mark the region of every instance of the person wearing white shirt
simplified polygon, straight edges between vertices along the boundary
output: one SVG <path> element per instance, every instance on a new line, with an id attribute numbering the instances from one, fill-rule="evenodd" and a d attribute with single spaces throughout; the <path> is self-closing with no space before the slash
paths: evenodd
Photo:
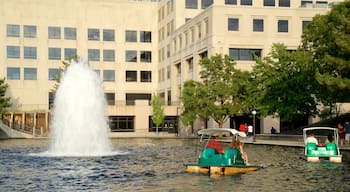
<path id="1" fill-rule="evenodd" d="M 315 138 L 313 133 L 310 133 L 307 138 L 306 141 L 306 143 L 315 143 L 317 145 L 318 144 L 318 140 Z"/>

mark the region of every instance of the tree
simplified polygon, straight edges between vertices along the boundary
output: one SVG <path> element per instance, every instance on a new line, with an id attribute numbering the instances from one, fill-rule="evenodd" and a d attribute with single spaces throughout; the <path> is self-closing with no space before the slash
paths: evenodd
<path id="1" fill-rule="evenodd" d="M 55 84 L 52 91 L 55 92 L 56 92 L 59 86 L 61 79 L 62 76 L 64 72 L 70 65 L 72 60 L 76 62 L 78 62 L 79 57 L 76 55 L 69 57 L 68 60 L 70 62 L 64 61 L 62 61 L 63 67 L 61 67 L 60 66 L 59 71 L 56 77 L 55 78 L 56 83 Z"/>
<path id="2" fill-rule="evenodd" d="M 184 115 L 188 120 L 198 116 L 204 119 L 212 118 L 217 123 L 219 127 L 223 127 L 224 124 L 229 117 L 243 112 L 241 103 L 244 97 L 245 88 L 243 82 L 249 77 L 247 72 L 243 72 L 235 68 L 235 63 L 233 58 L 227 55 L 223 56 L 218 54 L 210 58 L 203 58 L 200 62 L 202 69 L 200 73 L 202 82 L 188 81 L 184 83 L 184 88 L 182 92 L 183 111 L 182 115 Z"/>
<path id="3" fill-rule="evenodd" d="M 317 96 L 323 104 L 330 106 L 334 105 L 335 102 L 349 101 L 350 95 L 350 15 L 350 1 L 347 0 L 334 6 L 328 14 L 315 16 L 310 24 L 306 28 L 302 36 L 302 47 L 305 49 L 313 52 L 313 60 L 316 73 L 316 80 L 323 86 L 317 94 Z"/>
<path id="4" fill-rule="evenodd" d="M 317 105 L 316 98 L 313 96 L 317 85 L 315 78 L 315 73 L 312 64 L 312 60 L 311 53 L 301 49 L 291 52 L 287 51 L 285 45 L 281 44 L 274 44 L 271 53 L 266 58 L 256 58 L 257 62 L 252 71 L 252 76 L 255 78 L 253 86 L 249 87 L 256 87 L 249 92 L 254 92 L 256 97 L 257 109 L 262 116 L 273 115 L 278 115 L 283 121 L 290 121 L 297 120 L 300 115 L 313 115 L 317 114 Z"/>
<path id="5" fill-rule="evenodd" d="M 164 118 L 164 111 L 162 105 L 162 101 L 159 95 L 160 94 L 155 94 L 152 96 L 152 100 L 151 100 L 153 112 L 152 119 L 153 122 L 156 126 L 157 133 L 158 133 L 158 129 L 159 125 L 163 122 Z"/>
<path id="6" fill-rule="evenodd" d="M 7 92 L 8 85 L 9 84 L 5 83 L 5 78 L 1 79 L 0 80 L 0 114 L 2 114 L 5 108 L 10 107 L 11 105 L 10 98 L 5 96 L 6 90 Z"/>

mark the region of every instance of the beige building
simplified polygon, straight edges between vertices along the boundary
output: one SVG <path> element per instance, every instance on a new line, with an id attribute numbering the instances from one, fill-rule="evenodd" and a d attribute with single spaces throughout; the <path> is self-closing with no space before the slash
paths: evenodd
<path id="1" fill-rule="evenodd" d="M 188 136 L 203 125 L 196 124 L 193 130 L 180 125 L 177 118 L 181 111 L 179 98 L 183 82 L 189 79 L 199 80 L 200 67 L 198 64 L 200 59 L 218 53 L 232 55 L 236 60 L 239 68 L 249 71 L 254 64 L 252 57 L 253 53 L 262 57 L 268 54 L 273 43 L 278 42 L 284 43 L 292 50 L 298 48 L 303 27 L 309 23 L 314 15 L 327 13 L 336 0 L 132 0 L 13 0 L 9 1 L 1 0 L 0 15 L 0 77 L 5 77 L 9 86 L 7 95 L 12 98 L 13 105 L 7 118 L 13 127 L 16 121 L 23 127 L 31 126 L 43 130 L 48 130 L 50 106 L 52 106 L 54 96 L 52 90 L 55 83 L 54 79 L 63 61 L 74 55 L 87 59 L 89 64 L 101 76 L 107 99 L 111 130 L 117 134 L 151 134 L 157 131 L 151 124 L 152 107 L 148 104 L 152 94 L 158 92 L 164 100 L 165 104 L 164 110 L 167 117 L 159 132 L 168 133 L 178 133 Z M 279 119 L 265 118 L 258 121 L 257 132 L 266 133 L 273 126 L 279 129 Z M 226 125 L 232 127 L 232 120 Z M 210 121 L 209 126 L 214 126 Z"/>

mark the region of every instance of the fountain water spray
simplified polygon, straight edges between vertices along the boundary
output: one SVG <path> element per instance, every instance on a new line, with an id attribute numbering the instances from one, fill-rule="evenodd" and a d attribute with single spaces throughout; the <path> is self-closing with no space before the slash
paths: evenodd
<path id="1" fill-rule="evenodd" d="M 106 102 L 102 85 L 100 78 L 84 61 L 80 60 L 79 62 L 72 61 L 70 66 L 66 70 L 61 78 L 60 84 L 56 92 L 51 124 L 51 139 L 49 149 L 47 153 L 54 156 L 99 156 L 110 155 L 112 152 L 112 147 L 108 135 L 109 130 L 107 121 L 106 110 Z"/>

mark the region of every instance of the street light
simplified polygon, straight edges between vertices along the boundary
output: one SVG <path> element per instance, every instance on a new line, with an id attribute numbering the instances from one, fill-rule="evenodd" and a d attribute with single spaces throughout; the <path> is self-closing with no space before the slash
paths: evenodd
<path id="1" fill-rule="evenodd" d="M 253 142 L 255 142 L 255 119 L 256 111 L 254 110 L 252 111 L 253 119 Z"/>

